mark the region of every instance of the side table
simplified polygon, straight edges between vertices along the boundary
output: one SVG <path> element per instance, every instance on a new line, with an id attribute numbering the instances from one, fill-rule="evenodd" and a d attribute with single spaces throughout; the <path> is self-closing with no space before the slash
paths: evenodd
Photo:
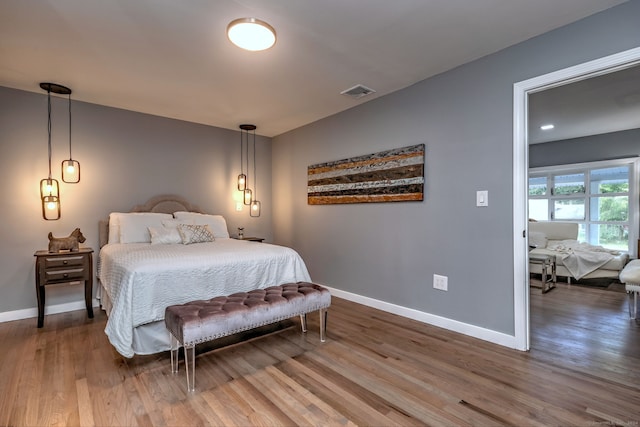
<path id="1" fill-rule="evenodd" d="M 74 282 L 84 281 L 84 288 L 86 308 L 89 318 L 93 318 L 92 298 L 93 280 L 93 266 L 92 257 L 93 249 L 89 248 L 81 248 L 77 251 L 72 251 L 52 253 L 45 250 L 36 251 L 34 255 L 36 257 L 35 272 L 35 280 L 38 308 L 38 328 L 43 327 L 44 317 L 45 295 L 45 289 L 46 285 L 63 284 Z"/>
<path id="2" fill-rule="evenodd" d="M 235 239 L 239 240 L 242 240 L 256 242 L 262 242 L 266 239 L 259 237 L 252 237 L 246 236 L 248 237 L 241 237 L 243 238 L 238 237 Z"/>
<path id="3" fill-rule="evenodd" d="M 542 272 L 542 293 L 545 293 L 556 287 L 557 278 L 556 277 L 556 259 L 554 255 L 534 254 L 529 253 L 529 262 L 532 264 L 540 264 Z"/>

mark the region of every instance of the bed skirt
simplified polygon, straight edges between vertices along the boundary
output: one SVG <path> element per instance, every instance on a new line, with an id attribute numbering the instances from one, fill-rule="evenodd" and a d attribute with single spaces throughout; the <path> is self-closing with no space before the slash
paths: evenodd
<path id="1" fill-rule="evenodd" d="M 171 350 L 170 335 L 165 326 L 164 320 L 154 322 L 136 327 L 133 331 L 133 336 L 132 347 L 135 353 L 139 355 L 148 355 Z M 98 299 L 101 307 L 109 317 L 111 311 L 112 305 L 107 293 L 100 283 L 98 290 Z"/>

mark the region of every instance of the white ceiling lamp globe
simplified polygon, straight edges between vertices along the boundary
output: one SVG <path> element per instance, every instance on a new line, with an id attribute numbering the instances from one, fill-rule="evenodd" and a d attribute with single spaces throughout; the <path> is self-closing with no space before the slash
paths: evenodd
<path id="1" fill-rule="evenodd" d="M 263 21 L 253 18 L 241 18 L 233 21 L 227 26 L 227 35 L 230 41 L 240 48 L 251 51 L 259 51 L 268 49 L 274 45 L 276 41 L 276 34 L 274 29 L 270 25 Z"/>

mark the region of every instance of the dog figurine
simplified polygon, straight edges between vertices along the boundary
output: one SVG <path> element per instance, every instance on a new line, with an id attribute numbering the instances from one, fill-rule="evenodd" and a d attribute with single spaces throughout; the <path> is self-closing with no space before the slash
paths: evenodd
<path id="1" fill-rule="evenodd" d="M 86 239 L 78 227 L 67 237 L 61 237 L 63 238 L 54 237 L 50 231 L 48 235 L 49 243 L 49 252 L 59 252 L 65 250 L 69 250 L 75 252 L 79 250 L 79 243 L 84 243 Z"/>

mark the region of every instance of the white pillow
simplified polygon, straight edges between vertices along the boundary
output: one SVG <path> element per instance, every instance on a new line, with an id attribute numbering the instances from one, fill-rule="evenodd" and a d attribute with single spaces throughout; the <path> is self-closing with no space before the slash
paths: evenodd
<path id="1" fill-rule="evenodd" d="M 162 221 L 173 219 L 171 214 L 143 212 L 145 213 L 120 213 L 117 217 L 120 230 L 119 235 L 119 243 L 151 243 L 151 236 L 147 227 L 162 227 Z"/>
<path id="2" fill-rule="evenodd" d="M 220 215 L 212 215 L 180 211 L 173 214 L 175 218 L 183 222 L 188 221 L 192 221 L 192 224 L 201 225 L 208 225 L 216 238 L 230 238 L 225 218 Z"/>
<path id="3" fill-rule="evenodd" d="M 120 213 L 112 213 L 109 215 L 108 234 L 108 243 L 119 243 L 120 241 L 119 215 L 123 215 Z"/>
<path id="4" fill-rule="evenodd" d="M 530 246 L 534 246 L 537 248 L 546 248 L 547 246 L 547 238 L 546 234 L 542 232 L 530 231 L 529 234 L 529 244 Z"/>
<path id="5" fill-rule="evenodd" d="M 191 244 L 198 243 L 211 242 L 215 241 L 214 236 L 208 224 L 200 225 L 180 224 L 177 229 L 181 237 L 181 242 L 186 245 Z"/>
<path id="6" fill-rule="evenodd" d="M 148 227 L 151 238 L 151 244 L 182 244 L 182 238 L 179 232 L 177 227 L 152 227 Z"/>

